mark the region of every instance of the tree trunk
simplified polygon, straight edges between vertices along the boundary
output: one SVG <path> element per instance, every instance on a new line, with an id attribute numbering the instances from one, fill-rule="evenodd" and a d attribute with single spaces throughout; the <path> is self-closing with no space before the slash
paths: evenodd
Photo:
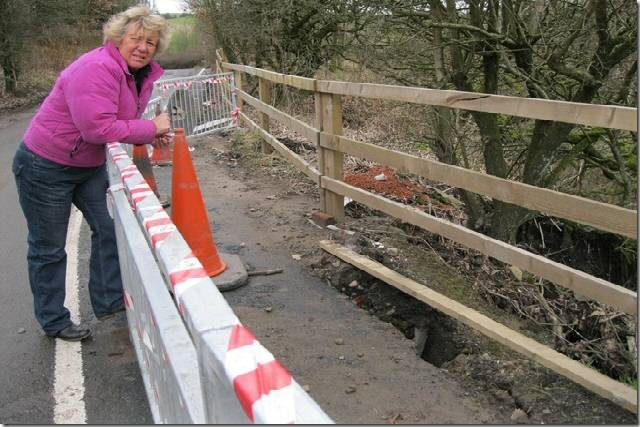
<path id="1" fill-rule="evenodd" d="M 454 111 L 450 108 L 436 106 L 431 109 L 436 131 L 435 140 L 431 146 L 438 159 L 442 162 L 454 165 L 459 165 L 455 149 L 455 132 L 456 124 Z M 460 194 L 465 204 L 465 210 L 468 217 L 467 226 L 476 230 L 483 225 L 485 212 L 480 198 L 474 193 L 461 189 Z M 434 45 L 439 47 L 433 50 L 434 67 L 439 88 L 446 88 L 449 78 L 447 71 L 442 30 L 434 27 Z M 439 0 L 432 0 L 431 4 L 434 14 L 434 19 L 446 20 L 445 11 Z M 460 52 L 455 52 L 456 59 L 452 62 L 462 64 L 459 60 Z M 456 31 L 453 36 L 458 36 Z M 452 50 L 458 49 L 452 46 Z"/>
<path id="2" fill-rule="evenodd" d="M 1 59 L 0 66 L 3 71 L 4 77 L 5 93 L 9 95 L 15 95 L 17 91 L 17 85 L 19 73 L 19 69 L 15 61 L 10 58 L 6 57 Z"/>
<path id="3" fill-rule="evenodd" d="M 535 215 L 532 211 L 519 206 L 503 202 L 496 201 L 491 213 L 489 234 L 495 238 L 510 243 L 515 243 L 519 227 Z"/>

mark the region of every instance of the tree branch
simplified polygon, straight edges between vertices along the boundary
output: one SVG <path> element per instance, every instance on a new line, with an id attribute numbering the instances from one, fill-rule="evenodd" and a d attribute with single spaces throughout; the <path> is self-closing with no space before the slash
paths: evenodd
<path id="1" fill-rule="evenodd" d="M 505 35 L 485 30 L 485 29 L 473 25 L 448 22 L 436 22 L 429 20 L 421 24 L 426 28 L 437 28 L 461 30 L 481 35 L 489 39 L 499 42 L 509 48 L 516 48 L 517 46 L 514 40 Z M 394 14 L 405 17 L 421 17 L 430 19 L 432 15 L 428 12 L 414 10 L 410 11 L 403 9 L 394 9 Z"/>

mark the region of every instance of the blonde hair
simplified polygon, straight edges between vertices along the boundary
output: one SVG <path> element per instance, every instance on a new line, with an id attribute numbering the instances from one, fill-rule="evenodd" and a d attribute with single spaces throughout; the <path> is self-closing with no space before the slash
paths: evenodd
<path id="1" fill-rule="evenodd" d="M 157 32 L 159 37 L 158 45 L 156 50 L 156 54 L 160 54 L 168 47 L 170 36 L 170 28 L 166 19 L 159 15 L 152 14 L 151 10 L 145 5 L 141 4 L 130 8 L 109 18 L 103 27 L 104 43 L 111 41 L 119 45 L 132 24 L 137 25 L 146 32 Z"/>

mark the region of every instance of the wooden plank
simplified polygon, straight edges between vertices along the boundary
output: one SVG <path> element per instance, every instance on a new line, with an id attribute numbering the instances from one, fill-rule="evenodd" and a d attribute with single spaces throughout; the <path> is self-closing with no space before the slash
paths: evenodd
<path id="1" fill-rule="evenodd" d="M 340 95 L 321 94 L 320 99 L 322 114 L 322 130 L 335 135 L 341 135 L 343 130 L 342 125 L 342 104 Z M 337 180 L 343 180 L 343 166 L 344 156 L 341 152 L 328 149 L 322 149 L 319 154 L 322 158 L 322 165 L 321 174 Z M 325 193 L 322 199 L 324 202 L 324 207 L 323 211 L 334 217 L 337 222 L 344 221 L 344 199 L 342 195 L 320 188 Z"/>
<path id="2" fill-rule="evenodd" d="M 260 101 L 270 106 L 272 97 L 271 90 L 271 82 L 261 77 L 259 79 L 259 93 Z M 265 132 L 270 133 L 270 125 L 269 116 L 264 113 L 259 113 L 261 125 L 261 127 Z M 263 139 L 261 146 L 261 150 L 263 154 L 270 154 L 273 150 L 271 146 Z"/>
<path id="3" fill-rule="evenodd" d="M 298 169 L 304 173 L 317 184 L 319 184 L 319 179 L 320 173 L 307 162 L 294 152 L 289 149 L 272 135 L 267 132 L 250 119 L 246 114 L 240 112 L 240 116 L 243 121 L 248 124 L 251 129 L 259 133 L 263 139 L 269 143 L 269 144 Z"/>
<path id="4" fill-rule="evenodd" d="M 315 85 L 316 79 L 301 77 L 292 75 L 288 75 L 266 70 L 239 64 L 231 64 L 227 62 L 223 62 L 223 67 L 233 70 L 240 71 L 266 79 L 275 83 L 283 84 L 305 90 L 311 91 L 315 91 Z"/>
<path id="5" fill-rule="evenodd" d="M 303 135 L 315 145 L 316 145 L 319 138 L 319 130 L 312 127 L 302 121 L 282 112 L 275 108 L 270 106 L 251 96 L 242 90 L 237 90 L 238 98 L 240 98 L 260 112 L 264 113 L 277 121 Z"/>
<path id="6" fill-rule="evenodd" d="M 583 125 L 637 131 L 637 108 L 627 107 L 578 103 L 541 99 L 516 97 L 450 90 L 441 90 L 424 88 L 365 83 L 357 83 L 321 80 L 316 81 L 316 90 L 321 92 L 351 96 L 402 101 L 421 104 L 442 106 L 482 112 L 506 114 L 512 116 L 524 117 L 533 119 L 550 120 Z"/>
<path id="7" fill-rule="evenodd" d="M 637 412 L 637 391 L 630 387 L 598 372 L 530 338 L 503 325 L 484 315 L 394 271 L 364 256 L 358 254 L 334 242 L 326 241 L 321 241 L 320 246 L 326 251 L 383 281 L 416 298 L 436 309 L 456 319 L 487 336 L 539 363 L 632 412 Z"/>
<path id="8" fill-rule="evenodd" d="M 331 135 L 321 132 L 320 139 L 321 146 L 397 168 L 399 172 L 408 172 L 510 203 L 556 216 L 636 239 L 638 230 L 637 211 L 595 201 L 584 198 L 501 178 L 423 158 L 356 141 L 340 136 Z"/>
<path id="9" fill-rule="evenodd" d="M 637 293 L 580 271 L 537 255 L 453 223 L 427 214 L 411 206 L 407 206 L 333 179 L 323 176 L 321 180 L 321 186 L 337 193 L 341 194 L 368 206 L 442 236 L 504 262 L 577 292 L 584 296 L 612 306 L 626 313 L 633 315 L 637 315 Z"/>

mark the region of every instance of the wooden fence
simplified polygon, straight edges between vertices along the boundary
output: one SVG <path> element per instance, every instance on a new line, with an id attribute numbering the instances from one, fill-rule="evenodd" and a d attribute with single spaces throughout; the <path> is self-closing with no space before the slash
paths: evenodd
<path id="1" fill-rule="evenodd" d="M 347 154 L 396 168 L 400 172 L 408 172 L 496 199 L 635 239 L 638 231 L 637 211 L 497 177 L 353 140 L 342 136 L 342 96 L 366 97 L 503 114 L 533 119 L 552 120 L 582 125 L 637 131 L 637 108 L 586 104 L 455 91 L 386 85 L 343 82 L 311 79 L 225 62 L 218 52 L 218 68 L 235 72 L 239 107 L 245 102 L 259 113 L 260 125 L 241 112 L 242 121 L 263 137 L 262 150 L 267 153 L 275 149 L 320 186 L 321 210 L 333 216 L 339 221 L 344 218 L 344 196 L 442 236 L 595 300 L 637 317 L 637 293 L 625 288 L 442 219 L 343 182 L 343 156 Z M 461 320 L 475 329 L 632 411 L 637 412 L 637 390 L 615 381 L 553 350 L 499 324 L 475 311 L 430 290 L 416 291 L 416 284 L 407 285 L 409 279 L 387 271 L 380 275 L 381 266 L 374 267 L 357 255 L 323 241 L 324 249 L 396 287 Z M 271 87 L 275 82 L 315 93 L 315 122 L 312 126 L 271 106 Z M 277 140 L 269 131 L 269 123 L 272 119 L 304 136 L 318 148 L 318 170 Z M 259 100 L 243 91 L 243 73 L 257 76 L 259 83 Z"/>

